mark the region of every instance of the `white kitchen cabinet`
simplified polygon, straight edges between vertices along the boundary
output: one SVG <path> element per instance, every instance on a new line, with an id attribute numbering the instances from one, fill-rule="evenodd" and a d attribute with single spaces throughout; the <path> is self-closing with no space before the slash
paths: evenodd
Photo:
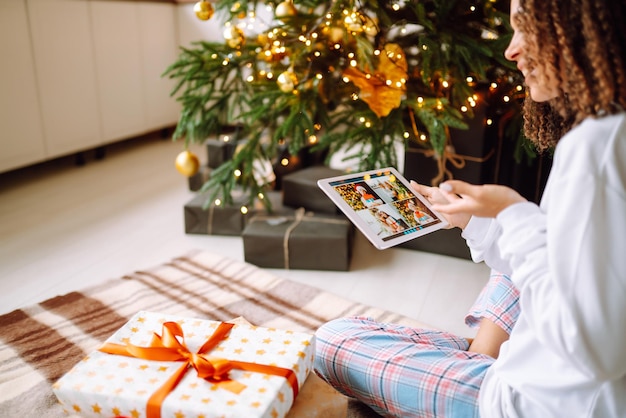
<path id="1" fill-rule="evenodd" d="M 45 156 L 45 149 L 41 116 L 37 95 L 37 88 L 25 0 L 1 0 L 0 5 L 0 55 L 3 61 L 0 71 L 0 126 L 2 130 L 0 134 L 0 172 L 9 170 L 26 164 L 32 161 L 42 160 Z"/>
<path id="2" fill-rule="evenodd" d="M 0 5 L 0 52 L 3 62 L 0 72 L 0 173 L 13 169 L 90 149 L 175 125 L 180 113 L 180 106 L 170 94 L 175 82 L 161 76 L 167 67 L 177 60 L 178 51 L 177 3 L 163 2 L 88 0 L 1 0 Z"/>
<path id="3" fill-rule="evenodd" d="M 103 140 L 109 142 L 134 136 L 143 133 L 148 129 L 145 112 L 142 61 L 142 52 L 140 36 L 138 3 L 129 1 L 90 1 L 90 10 L 93 33 L 98 94 Z"/>
<path id="4" fill-rule="evenodd" d="M 170 94 L 176 82 L 162 76 L 167 67 L 175 62 L 179 53 L 176 19 L 176 5 L 172 3 L 144 2 L 139 2 L 139 22 L 143 69 L 144 101 L 148 126 L 152 129 L 167 127 L 176 124 L 182 107 Z"/>
<path id="5" fill-rule="evenodd" d="M 38 90 L 48 159 L 54 157 L 98 146 L 103 142 L 101 132 L 93 42 L 88 1 L 78 0 L 27 0 Z"/>

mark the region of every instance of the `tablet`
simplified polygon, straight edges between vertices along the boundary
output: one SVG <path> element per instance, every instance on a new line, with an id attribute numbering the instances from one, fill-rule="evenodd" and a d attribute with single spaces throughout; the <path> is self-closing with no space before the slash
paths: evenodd
<path id="1" fill-rule="evenodd" d="M 341 210 L 372 243 L 377 249 L 385 249 L 449 226 L 444 218 L 432 209 L 427 199 L 412 189 L 409 184 L 396 169 L 390 167 L 381 169 L 349 174 L 318 180 L 318 186 Z"/>

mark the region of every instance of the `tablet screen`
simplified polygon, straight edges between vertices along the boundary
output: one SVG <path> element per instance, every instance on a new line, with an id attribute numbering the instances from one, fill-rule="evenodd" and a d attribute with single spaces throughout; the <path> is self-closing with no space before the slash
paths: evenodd
<path id="1" fill-rule="evenodd" d="M 370 240 L 378 248 L 387 248 L 444 227 L 448 224 L 431 209 L 427 200 L 411 189 L 407 182 L 393 167 L 365 172 L 352 174 L 321 180 L 318 183 L 325 192 Z"/>

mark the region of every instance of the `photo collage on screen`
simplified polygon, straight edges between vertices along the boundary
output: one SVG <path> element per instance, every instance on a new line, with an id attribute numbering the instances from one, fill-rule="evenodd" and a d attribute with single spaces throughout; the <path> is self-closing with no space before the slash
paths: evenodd
<path id="1" fill-rule="evenodd" d="M 342 198 L 378 236 L 385 241 L 400 235 L 405 235 L 441 222 L 413 193 L 390 172 L 382 172 L 343 180 L 331 183 L 334 189 Z"/>

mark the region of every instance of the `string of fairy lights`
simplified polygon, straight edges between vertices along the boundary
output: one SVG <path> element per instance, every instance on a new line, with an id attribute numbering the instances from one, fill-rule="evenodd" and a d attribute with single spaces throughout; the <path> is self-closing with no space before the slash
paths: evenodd
<path id="1" fill-rule="evenodd" d="M 274 5 L 266 4 L 265 13 L 270 17 L 268 22 L 253 9 L 244 10 L 240 3 L 234 3 L 230 10 L 230 19 L 224 23 L 223 36 L 225 43 L 233 50 L 231 55 L 223 56 L 216 54 L 211 55 L 211 59 L 218 60 L 225 66 L 231 65 L 233 56 L 241 57 L 242 47 L 246 41 L 246 33 L 257 32 L 255 42 L 256 61 L 254 66 L 251 62 L 246 63 L 247 73 L 245 80 L 250 83 L 260 81 L 275 81 L 279 89 L 286 94 L 299 94 L 299 89 L 309 87 L 334 74 L 346 84 L 363 85 L 358 83 L 357 78 L 362 78 L 364 83 L 378 84 L 396 92 L 404 101 L 415 100 L 414 104 L 418 109 L 429 106 L 440 112 L 445 106 L 441 99 L 419 95 L 413 98 L 407 97 L 407 84 L 409 76 L 406 71 L 393 70 L 391 75 L 363 65 L 355 51 L 348 50 L 345 41 L 347 36 L 364 36 L 373 40 L 379 31 L 377 18 L 354 8 L 325 13 L 317 22 L 303 26 L 300 34 L 288 32 L 282 25 L 276 25 L 272 19 L 287 23 L 299 13 L 292 0 L 286 0 Z M 296 73 L 292 60 L 292 52 L 306 50 L 310 68 L 317 68 L 313 73 Z M 340 52 L 345 59 L 343 68 L 326 68 L 322 65 L 313 65 L 315 59 L 323 59 L 328 52 Z M 201 0 L 194 4 L 194 12 L 198 19 L 205 21 L 211 19 L 216 11 L 208 0 Z M 402 51 L 388 50 L 383 47 L 373 48 L 373 55 L 379 58 L 384 54 L 391 63 L 405 62 L 409 57 Z M 429 142 L 429 132 L 419 129 L 411 114 L 411 127 L 403 132 L 404 140 L 413 137 L 422 142 Z M 457 107 L 462 114 L 470 112 L 483 98 L 480 93 L 472 93 Z M 500 94 L 499 99 L 505 105 L 525 94 L 522 84 L 516 84 L 510 93 Z M 440 94 L 445 98 L 445 91 L 460 81 L 447 79 L 445 75 L 438 80 Z M 363 87 L 354 91 L 350 96 L 353 101 L 364 100 L 373 108 L 372 103 L 367 101 Z M 400 34 L 423 29 L 406 24 L 396 28 Z M 468 76 L 463 80 L 471 89 L 477 82 L 473 76 Z M 391 4 L 393 11 L 403 8 L 405 0 L 399 0 Z M 359 120 L 367 129 L 375 122 L 362 116 Z M 500 88 L 499 81 L 493 81 L 489 87 L 489 92 L 495 92 Z M 308 143 L 315 144 L 318 140 L 316 133 L 308 135 Z M 285 167 L 290 164 L 290 159 L 285 157 L 278 162 Z M 423 44 L 414 46 L 426 52 L 430 46 Z M 490 126 L 495 122 L 488 116 L 483 122 Z M 475 5 L 469 5 L 469 12 L 476 12 Z M 242 173 L 237 169 L 232 175 L 239 177 Z M 324 128 L 317 123 L 314 130 L 318 131 Z M 488 39 L 493 33 L 485 32 L 483 36 Z M 242 213 L 247 213 L 248 207 L 242 206 Z M 187 175 L 193 172 L 193 168 L 185 171 Z M 218 205 L 222 202 L 217 199 L 214 203 Z M 356 70 L 350 73 L 346 68 Z"/>
<path id="2" fill-rule="evenodd" d="M 339 50 L 343 48 L 342 41 L 346 30 L 354 36 L 361 34 L 374 37 L 378 32 L 376 19 L 354 10 L 345 9 L 341 11 L 343 27 L 336 25 L 337 20 L 332 13 L 327 13 L 324 20 L 316 29 L 300 34 L 296 39 L 308 48 L 314 46 L 321 33 L 330 40 L 332 49 Z M 235 2 L 230 11 L 239 12 L 236 16 L 238 22 L 226 21 L 223 35 L 225 42 L 233 49 L 235 54 L 240 54 L 239 48 L 245 41 L 244 29 L 253 30 L 263 29 L 255 10 L 240 11 L 240 4 Z M 286 35 L 280 27 L 274 27 L 257 35 L 257 42 L 265 47 L 260 47 L 258 53 L 266 63 L 274 63 L 289 59 L 287 47 L 280 37 Z M 252 82 L 259 79 L 275 80 L 282 92 L 297 94 L 298 77 L 291 67 L 277 75 L 270 68 L 261 68 L 257 74 L 249 74 L 245 80 Z M 292 0 L 286 0 L 276 5 L 266 4 L 267 13 L 274 13 L 275 18 L 279 20 L 295 16 L 298 12 Z M 209 20 L 214 14 L 212 3 L 202 0 L 195 4 L 194 9 L 197 17 L 202 20 Z M 469 109 L 476 107 L 480 98 L 478 94 L 472 94 L 458 109 L 463 113 L 467 113 Z M 402 89 L 407 81 L 405 77 L 397 80 L 385 79 L 384 82 L 387 86 Z M 354 52 L 347 52 L 349 66 L 355 68 L 359 65 Z M 213 55 L 213 59 L 221 59 L 224 66 L 231 64 L 229 58 Z M 425 98 L 419 95 L 416 99 L 418 108 L 424 106 Z M 403 5 L 403 1 L 397 1 L 390 6 L 395 10 L 399 10 Z M 472 76 L 467 76 L 466 83 L 470 86 L 475 86 L 475 81 Z M 319 70 L 313 77 L 319 81 L 326 76 Z M 450 88 L 450 82 L 445 79 L 440 83 L 443 89 Z M 510 95 L 504 94 L 501 99 L 504 104 L 512 100 Z M 311 56 L 318 58 L 322 56 L 323 52 L 315 49 Z M 416 137 L 424 142 L 428 140 L 427 134 L 421 133 Z M 357 91 L 350 96 L 355 101 L 361 98 Z M 435 105 L 436 110 L 442 110 L 443 104 L 438 100 Z M 494 81 L 489 88 L 494 92 L 499 86 Z M 523 85 L 517 85 L 514 92 L 523 92 Z M 353 82 L 349 77 L 343 75 L 342 80 L 346 83 Z M 381 77 L 367 72 L 365 78 Z M 381 49 L 376 49 L 372 52 L 377 56 L 381 54 Z M 370 121 L 362 119 L 364 126 L 372 125 Z M 469 5 L 470 11 L 475 12 L 477 6 Z M 488 118 L 485 123 L 490 126 L 494 121 Z M 428 45 L 421 45 L 422 50 L 428 50 Z M 408 29 L 401 27 L 399 32 L 403 33 Z M 493 36 L 490 32 L 486 32 L 485 37 Z M 412 135 L 407 130 L 405 137 Z M 248 68 L 252 68 L 252 64 L 248 63 Z M 310 140 L 315 143 L 315 136 Z"/>

